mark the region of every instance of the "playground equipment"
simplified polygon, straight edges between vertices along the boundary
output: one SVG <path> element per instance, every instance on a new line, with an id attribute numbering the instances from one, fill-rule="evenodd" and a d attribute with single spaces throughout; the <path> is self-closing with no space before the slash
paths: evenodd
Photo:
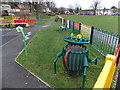
<path id="1" fill-rule="evenodd" d="M 1 27 L 2 26 L 9 27 L 12 25 L 16 26 L 14 27 L 20 26 L 24 27 L 28 27 L 31 26 L 27 23 L 35 23 L 37 21 L 35 20 L 27 20 L 27 16 L 25 15 L 23 15 L 23 19 L 19 18 L 17 20 L 15 15 L 12 15 L 12 20 L 9 22 L 0 22 Z"/>
<path id="2" fill-rule="evenodd" d="M 59 27 L 63 30 L 61 31 L 66 31 L 66 27 L 67 26 L 63 25 Z"/>
<path id="3" fill-rule="evenodd" d="M 64 41 L 69 43 L 67 44 L 63 47 L 62 51 L 58 53 L 56 59 L 54 61 L 54 73 L 56 73 L 56 63 L 61 56 L 62 56 L 64 66 L 67 73 L 71 75 L 76 74 L 80 75 L 78 74 L 82 73 L 83 74 L 82 87 L 83 89 L 84 87 L 86 75 L 86 70 L 88 66 L 88 62 L 94 62 L 94 60 L 96 65 L 97 63 L 97 57 L 93 60 L 92 60 L 87 56 L 89 56 L 88 53 L 88 47 L 83 44 L 89 44 L 89 40 L 86 38 L 82 37 L 82 35 L 78 35 L 77 37 L 73 36 L 75 37 L 68 36 L 64 38 Z"/>
<path id="4" fill-rule="evenodd" d="M 4 19 L 5 18 L 0 16 L 0 19 L 1 21 L 4 20 Z"/>
<path id="5" fill-rule="evenodd" d="M 27 19 L 27 15 L 25 13 L 24 16 L 23 14 L 21 18 L 18 18 L 18 20 L 16 19 L 14 19 L 14 23 L 35 23 L 37 21 L 33 19 Z"/>
<path id="6" fill-rule="evenodd" d="M 24 44 L 25 55 L 28 56 L 27 47 L 26 49 L 27 42 L 26 42 L 29 38 L 30 37 L 27 37 L 31 35 L 29 31 L 29 35 L 25 35 L 25 34 L 22 27 L 20 26 L 19 25 L 16 29 L 17 31 L 22 33 L 23 40 Z"/>
<path id="7" fill-rule="evenodd" d="M 31 26 L 27 23 L 19 23 L 15 22 L 16 18 L 15 15 L 12 15 L 12 20 L 9 22 L 0 22 L 1 27 L 2 26 L 9 27 L 12 25 L 16 26 L 14 27 L 20 26 L 24 27 L 28 27 Z"/>

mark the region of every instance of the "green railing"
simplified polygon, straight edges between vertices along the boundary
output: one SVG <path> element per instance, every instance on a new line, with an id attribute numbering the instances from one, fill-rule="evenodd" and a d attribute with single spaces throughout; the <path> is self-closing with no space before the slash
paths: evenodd
<path id="1" fill-rule="evenodd" d="M 113 55 L 118 45 L 119 39 L 119 35 L 113 32 L 111 32 L 97 28 L 93 27 L 91 29 L 91 34 L 90 45 L 91 43 L 93 47 L 103 55 L 106 56 L 108 54 L 112 54 Z"/>

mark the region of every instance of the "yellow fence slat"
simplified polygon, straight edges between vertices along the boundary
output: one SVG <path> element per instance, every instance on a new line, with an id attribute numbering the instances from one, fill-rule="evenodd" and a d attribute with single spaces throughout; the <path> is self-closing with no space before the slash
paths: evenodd
<path id="1" fill-rule="evenodd" d="M 69 28 L 69 20 L 67 20 L 67 28 Z"/>
<path id="2" fill-rule="evenodd" d="M 93 89 L 98 88 L 110 88 L 112 80 L 113 80 L 113 78 L 116 67 L 114 64 L 116 57 L 113 55 L 109 55 L 109 53 L 106 57 L 105 65 L 104 66 L 101 73 L 100 74 L 93 88 Z"/>

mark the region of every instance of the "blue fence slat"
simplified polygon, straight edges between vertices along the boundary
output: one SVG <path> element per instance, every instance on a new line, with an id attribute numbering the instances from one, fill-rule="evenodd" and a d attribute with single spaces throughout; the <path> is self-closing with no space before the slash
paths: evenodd
<path id="1" fill-rule="evenodd" d="M 73 30 L 74 28 L 74 21 L 70 21 L 70 29 Z"/>

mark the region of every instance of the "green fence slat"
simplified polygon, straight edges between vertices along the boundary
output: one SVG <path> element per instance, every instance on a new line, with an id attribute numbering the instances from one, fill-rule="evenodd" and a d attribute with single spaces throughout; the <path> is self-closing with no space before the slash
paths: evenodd
<path id="1" fill-rule="evenodd" d="M 116 47 L 118 44 L 117 45 L 118 41 L 118 35 L 115 33 L 104 30 L 97 28 L 94 27 L 93 30 L 92 36 L 91 41 L 92 39 L 91 43 L 92 41 L 92 46 L 103 55 L 106 56 L 104 55 L 110 54 L 114 54 Z"/>

